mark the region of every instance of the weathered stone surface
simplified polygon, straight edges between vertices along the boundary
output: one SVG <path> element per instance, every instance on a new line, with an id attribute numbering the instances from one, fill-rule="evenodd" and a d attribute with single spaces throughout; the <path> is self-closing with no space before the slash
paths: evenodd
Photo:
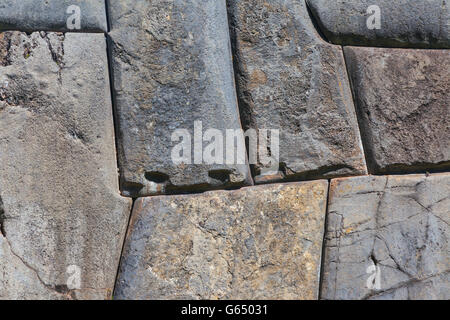
<path id="1" fill-rule="evenodd" d="M 213 191 L 198 195 L 162 196 L 137 199 L 132 217 L 116 286 L 115 299 L 178 299 L 182 298 L 197 299 L 316 299 L 318 294 L 320 261 L 328 183 L 321 181 L 260 186 L 231 191 Z"/>
<path id="2" fill-rule="evenodd" d="M 280 133 L 280 163 L 278 175 L 266 175 L 262 170 L 265 166 L 259 162 L 253 167 L 256 182 L 309 178 L 333 177 L 343 175 L 364 174 L 366 170 L 355 112 L 341 48 L 327 43 L 320 38 L 310 20 L 305 3 L 301 0 L 274 0 L 266 1 L 248 0 L 242 1 L 230 0 L 228 4 L 233 43 L 235 48 L 235 69 L 241 109 L 241 118 L 246 129 L 278 129 Z"/>
<path id="3" fill-rule="evenodd" d="M 171 153 L 180 140 L 172 141 L 172 134 L 178 129 L 184 129 L 191 134 L 191 141 L 194 145 L 194 122 L 201 120 L 204 132 L 208 129 L 218 129 L 225 138 L 226 129 L 241 129 L 233 77 L 225 1 L 203 0 L 176 1 L 172 0 L 145 1 L 141 0 L 112 1 L 110 7 L 112 60 L 114 75 L 115 103 L 118 122 L 118 146 L 121 177 L 121 189 L 124 195 L 132 197 L 161 193 L 205 190 L 222 187 L 237 186 L 249 183 L 251 179 L 246 161 L 231 165 L 216 163 L 207 165 L 205 161 L 194 161 L 194 150 L 188 158 L 190 162 L 174 163 Z"/>
<path id="4" fill-rule="evenodd" d="M 346 45 L 425 48 L 450 48 L 450 3 L 446 0 L 428 0 L 424 1 L 396 0 L 306 0 L 321 30 L 329 41 L 336 44 Z M 375 5 L 379 7 L 380 25 L 375 27 L 373 18 L 378 12 L 368 8 Z"/>
<path id="5" fill-rule="evenodd" d="M 91 34 L 69 33 L 65 34 L 5 32 L 0 35 L 0 197 L 5 211 L 0 214 L 1 233 L 0 238 L 0 299 L 28 299 L 105 298 L 110 297 L 114 284 L 131 204 L 131 200 L 119 196 L 117 169 L 114 146 L 114 133 L 106 51 L 106 42 L 103 34 Z M 78 289 L 75 285 L 76 268 L 70 265 L 79 267 L 81 284 Z"/>
<path id="6" fill-rule="evenodd" d="M 423 50 L 345 47 L 345 54 L 353 87 L 364 145 L 367 156 L 369 170 L 376 173 L 414 172 L 419 170 L 450 169 L 450 97 L 449 93 L 450 77 L 447 66 L 450 65 L 450 50 Z"/>
<path id="7" fill-rule="evenodd" d="M 450 296 L 450 252 L 449 244 L 450 228 L 450 174 L 436 174 L 431 176 L 421 175 L 399 176 L 372 176 L 336 179 L 331 182 L 324 262 L 322 289 L 322 298 L 327 299 L 441 299 L 448 300 Z M 376 275 L 378 269 L 380 282 L 378 287 L 368 278 Z"/>
<path id="8" fill-rule="evenodd" d="M 0 30 L 14 30 L 31 32 L 34 31 L 58 31 L 63 32 L 67 31 L 74 32 L 78 31 L 87 32 L 107 32 L 107 23 L 105 5 L 105 0 L 6 0 L 0 0 Z M 79 14 L 79 26 L 76 22 L 74 14 Z M 70 7 L 77 6 L 78 8 Z"/>

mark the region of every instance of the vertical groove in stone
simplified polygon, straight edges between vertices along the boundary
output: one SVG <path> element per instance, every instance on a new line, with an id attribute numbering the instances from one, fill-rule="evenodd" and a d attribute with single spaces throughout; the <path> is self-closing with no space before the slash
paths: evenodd
<path id="1" fill-rule="evenodd" d="M 126 240 L 127 240 L 133 212 L 137 198 L 133 198 L 128 218 L 126 231 L 124 235 L 121 248 L 120 253 L 119 261 L 117 265 L 117 271 L 115 276 L 114 287 L 112 293 L 112 299 L 114 299 L 117 284 L 120 268 L 122 261 L 125 244 Z"/>
<path id="2" fill-rule="evenodd" d="M 227 12 L 228 27 L 230 39 L 231 49 L 231 58 L 233 66 L 233 73 L 236 96 L 241 128 L 245 131 L 252 128 L 250 117 L 252 113 L 248 110 L 244 109 L 246 105 L 241 94 L 244 90 L 240 89 L 238 73 L 240 69 L 239 64 L 239 60 L 237 56 L 237 47 L 236 22 L 233 15 L 230 12 L 229 0 L 226 0 Z M 249 139 L 246 139 L 246 145 L 247 159 L 249 159 L 249 151 L 250 143 Z M 249 166 L 253 185 L 253 176 L 255 175 L 252 163 Z"/>
<path id="3" fill-rule="evenodd" d="M 111 0 L 104 0 L 105 2 L 105 10 L 107 26 L 107 31 L 108 33 L 111 29 L 111 23 L 109 15 L 110 15 L 109 12 L 109 1 Z"/>
<path id="4" fill-rule="evenodd" d="M 236 109 L 240 126 L 243 131 L 247 130 L 246 126 L 242 119 L 242 108 L 238 92 L 239 92 L 237 85 L 236 73 L 235 44 L 233 43 L 235 40 L 235 35 L 232 34 L 233 30 L 231 27 L 231 18 L 228 12 L 228 8 L 227 1 L 229 0 L 223 0 L 225 4 L 226 8 L 227 24 L 228 36 L 230 48 L 230 58 L 232 73 L 233 83 L 235 95 L 236 103 Z M 249 144 L 245 137 L 244 140 L 246 151 L 246 160 L 248 163 L 249 155 Z M 251 166 L 247 163 L 249 171 L 249 184 L 254 186 L 253 176 L 251 172 Z"/>
<path id="5" fill-rule="evenodd" d="M 348 64 L 347 56 L 343 46 L 340 46 L 344 60 L 345 67 L 346 73 L 352 96 L 353 105 L 355 110 L 355 114 L 357 119 L 357 123 L 360 140 L 362 153 L 363 153 L 368 173 L 372 173 L 373 172 L 370 159 L 371 157 L 366 153 L 370 150 L 366 144 L 367 143 L 366 134 L 364 131 L 364 127 L 361 122 L 362 118 L 358 107 L 354 89 L 354 85 L 352 81 L 352 77 L 350 76 L 350 72 Z"/>
<path id="6" fill-rule="evenodd" d="M 324 223 L 323 230 L 323 234 L 322 249 L 321 253 L 320 272 L 319 278 L 318 295 L 318 300 L 321 300 L 322 296 L 322 289 L 323 277 L 325 266 L 325 254 L 327 230 L 328 216 L 329 212 L 330 196 L 331 183 L 331 179 L 328 179 L 328 186 L 326 204 Z"/>
<path id="7" fill-rule="evenodd" d="M 120 123 L 117 118 L 116 101 L 115 95 L 116 95 L 115 91 L 113 87 L 114 79 L 114 69 L 112 65 L 111 41 L 108 34 L 105 35 L 106 47 L 106 51 L 107 49 L 106 55 L 108 67 L 109 82 L 110 90 L 112 112 L 113 116 L 114 134 L 114 146 L 117 168 L 117 176 L 120 180 L 120 163 L 119 158 L 120 150 L 121 146 L 119 142 L 121 133 L 120 128 Z"/>

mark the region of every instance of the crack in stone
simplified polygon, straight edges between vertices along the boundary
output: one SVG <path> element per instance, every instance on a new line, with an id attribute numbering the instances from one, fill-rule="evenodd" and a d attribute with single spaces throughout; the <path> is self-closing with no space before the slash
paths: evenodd
<path id="1" fill-rule="evenodd" d="M 24 259 L 14 252 L 8 238 L 4 237 L 5 240 L 10 250 L 11 254 L 21 261 L 24 266 L 26 267 L 35 274 L 38 280 L 44 287 L 53 292 L 67 299 L 72 299 L 75 297 L 71 294 L 73 290 L 68 289 L 66 285 L 57 285 L 53 286 L 48 284 L 43 281 L 38 271 L 25 261 Z"/>
<path id="2" fill-rule="evenodd" d="M 0 198 L 0 235 L 6 238 L 6 233 L 4 224 L 6 219 L 6 217 L 3 204 L 1 197 Z"/>
<path id="3" fill-rule="evenodd" d="M 337 281 L 340 263 L 340 254 L 341 240 L 342 234 L 343 233 L 339 232 L 339 236 L 335 236 L 338 238 L 337 243 L 337 260 L 335 270 L 335 277 L 334 294 L 334 298 L 336 298 L 337 286 Z M 344 228 L 344 219 L 343 215 L 336 212 L 335 213 L 335 214 L 341 217 L 340 222 L 340 230 L 343 230 Z M 335 225 L 335 232 L 337 232 L 337 229 Z"/>
<path id="4" fill-rule="evenodd" d="M 382 225 L 385 199 L 391 189 L 406 188 L 410 188 L 409 186 L 389 186 L 391 181 L 387 175 L 383 189 L 379 191 L 363 192 L 363 194 L 378 194 L 379 198 L 377 203 L 374 217 L 376 226 L 350 232 L 345 232 L 342 221 L 343 215 L 331 210 L 331 214 L 341 217 L 341 226 L 339 229 L 337 218 L 334 232 L 329 232 L 327 236 L 327 241 L 336 240 L 337 244 L 332 246 L 327 245 L 328 248 L 335 248 L 337 254 L 333 261 L 328 261 L 328 263 L 336 263 L 335 270 L 335 276 L 334 299 L 336 297 L 338 273 L 340 269 L 340 257 L 339 252 L 340 248 L 347 247 L 361 243 L 373 237 L 373 244 L 368 259 L 376 266 L 381 266 L 399 271 L 407 277 L 407 280 L 402 281 L 387 289 L 379 290 L 372 290 L 361 299 L 367 299 L 387 293 L 393 292 L 398 289 L 405 288 L 409 298 L 410 285 L 421 282 L 440 275 L 449 271 L 437 271 L 440 273 L 428 275 L 420 271 L 424 260 L 423 252 L 429 245 L 431 238 L 433 222 L 432 218 L 434 217 L 448 226 L 448 222 L 442 218 L 433 213 L 432 207 L 439 202 L 445 201 L 448 197 L 435 201 L 427 207 L 420 202 L 420 198 L 416 194 L 421 194 L 420 183 L 412 187 L 411 194 L 400 194 L 407 202 L 410 198 L 419 205 L 418 213 L 413 213 L 400 221 L 388 222 Z M 424 225 L 424 244 L 420 246 L 416 244 L 416 267 L 418 272 L 408 270 L 396 256 L 388 245 L 388 242 L 383 235 L 383 232 L 389 232 L 388 226 L 397 225 L 418 217 L 426 219 L 426 225 Z M 364 232 L 374 232 L 373 236 L 362 239 L 358 239 L 347 245 L 341 245 L 341 238 L 350 235 L 356 235 Z M 386 258 L 380 260 L 377 253 L 377 241 L 381 241 Z M 362 226 L 371 221 L 367 219 L 360 223 L 355 223 L 351 226 L 356 227 Z M 404 238 L 408 235 L 401 233 Z M 391 260 L 393 263 L 386 263 Z M 394 196 L 397 193 L 393 192 Z"/>
<path id="5" fill-rule="evenodd" d="M 378 234 L 374 237 L 379 240 L 382 241 L 386 248 L 388 255 L 395 264 L 397 269 L 411 278 L 415 278 L 415 276 L 402 267 L 401 266 L 401 265 L 394 256 L 391 251 L 387 243 L 387 241 L 380 235 Z"/>
<path id="6" fill-rule="evenodd" d="M 394 292 L 396 290 L 402 288 L 406 288 L 407 290 L 410 285 L 418 283 L 423 282 L 432 278 L 437 277 L 441 275 L 445 275 L 450 272 L 450 270 L 445 270 L 445 271 L 435 274 L 429 276 L 421 279 L 417 278 L 409 279 L 401 282 L 394 286 L 387 289 L 381 290 L 377 290 L 374 292 L 369 293 L 360 299 L 363 300 L 367 300 L 374 297 L 382 295 L 382 294 Z"/>
<path id="7" fill-rule="evenodd" d="M 60 48 L 60 52 L 57 51 L 53 46 L 49 37 L 49 36 L 48 32 L 41 31 L 40 34 L 41 38 L 43 38 L 47 44 L 49 50 L 51 55 L 52 59 L 58 67 L 58 79 L 61 84 L 62 80 L 62 69 L 63 69 L 65 65 L 64 58 L 64 46 L 65 34 L 63 33 L 54 33 L 56 34 L 61 46 Z"/>

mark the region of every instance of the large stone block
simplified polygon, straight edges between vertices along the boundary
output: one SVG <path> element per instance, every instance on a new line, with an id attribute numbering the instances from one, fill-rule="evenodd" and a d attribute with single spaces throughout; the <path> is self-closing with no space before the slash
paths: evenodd
<path id="1" fill-rule="evenodd" d="M 64 299 L 68 298 L 85 299 L 103 299 L 111 296 L 132 200 L 120 197 L 114 143 L 114 132 L 105 39 L 104 34 L 58 33 L 35 33 L 5 32 L 0 35 L 0 195 L 4 209 L 0 214 L 0 299 Z"/>
<path id="2" fill-rule="evenodd" d="M 327 43 L 320 38 L 309 17 L 304 0 L 271 0 L 267 1 L 249 0 L 240 1 L 230 0 L 228 5 L 235 55 L 235 66 L 242 121 L 246 129 L 279 129 L 279 173 L 271 174 L 260 160 L 253 166 L 256 182 L 298 179 L 306 179 L 361 174 L 366 173 L 365 162 L 347 74 L 341 48 Z"/>
<path id="3" fill-rule="evenodd" d="M 115 103 L 118 125 L 118 147 L 121 178 L 121 189 L 124 195 L 133 197 L 153 194 L 204 190 L 244 185 L 251 182 L 245 151 L 241 154 L 244 160 L 226 164 L 225 154 L 233 148 L 217 148 L 218 159 L 213 164 L 199 158 L 205 149 L 197 146 L 193 135 L 194 126 L 203 127 L 205 146 L 209 143 L 205 130 L 210 129 L 219 130 L 225 144 L 226 129 L 241 129 L 235 90 L 225 0 L 191 0 L 187 1 L 161 0 L 155 1 L 127 0 L 123 1 L 111 1 L 109 8 L 112 31 L 110 32 L 115 96 Z M 173 137 L 180 129 L 190 134 L 190 139 L 183 139 L 187 144 L 184 161 L 176 162 L 172 155 L 180 141 L 178 136 Z M 222 150 L 224 156 L 220 157 L 218 150 Z M 242 136 L 239 142 L 245 144 Z"/>
<path id="4" fill-rule="evenodd" d="M 450 48 L 450 6 L 447 0 L 365 0 L 306 0 L 321 30 L 330 42 L 337 44 L 344 45 L 388 47 L 441 48 Z"/>
<path id="5" fill-rule="evenodd" d="M 449 93 L 450 75 L 448 68 L 450 64 L 450 50 L 419 50 L 346 47 L 344 51 L 348 64 L 349 71 L 352 82 L 369 170 L 376 173 L 416 172 L 420 170 L 440 170 L 450 168 L 450 97 Z"/>
<path id="6" fill-rule="evenodd" d="M 232 191 L 213 191 L 197 195 L 165 196 L 138 199 L 135 205 L 121 263 L 115 294 L 116 299 L 318 299 L 319 274 L 328 183 L 322 180 L 311 182 L 258 186 Z"/>
<path id="7" fill-rule="evenodd" d="M 107 32 L 107 24 L 105 4 L 105 0 L 4 0 L 0 0 L 0 30 L 14 30 L 30 32 L 35 31 L 84 32 Z"/>
<path id="8" fill-rule="evenodd" d="M 337 179 L 331 182 L 323 267 L 322 298 L 327 299 L 441 299 L 448 300 L 450 296 L 450 272 L 449 268 L 450 256 L 449 240 L 450 232 L 450 174 L 437 174 L 429 176 L 421 175 L 399 176 L 372 176 Z"/>

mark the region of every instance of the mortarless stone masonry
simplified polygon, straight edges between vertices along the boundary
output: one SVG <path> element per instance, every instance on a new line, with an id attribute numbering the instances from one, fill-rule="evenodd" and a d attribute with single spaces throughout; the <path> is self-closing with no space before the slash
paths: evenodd
<path id="1" fill-rule="evenodd" d="M 393 299 L 450 299 L 450 251 L 448 247 L 450 208 L 450 172 L 428 175 L 427 171 L 450 171 L 449 93 L 449 43 L 449 2 L 442 0 L 413 1 L 293 0 L 0 0 L 0 31 L 16 30 L 0 33 L 0 299 L 318 299 Z M 227 130 L 258 129 L 250 134 L 248 149 L 242 153 L 242 164 L 207 164 L 207 155 L 220 160 L 220 152 L 211 152 L 224 136 L 224 162 L 231 147 L 226 145 Z M 276 154 L 276 132 L 265 133 L 263 129 L 280 130 L 280 163 L 266 165 L 267 156 Z M 260 158 L 252 167 L 256 183 L 298 181 L 284 184 L 267 184 L 226 191 L 253 184 L 245 153 L 254 164 L 255 150 Z M 176 164 L 172 155 L 180 156 L 180 134 L 191 159 Z M 371 174 L 404 174 L 397 176 L 367 176 L 366 160 Z M 362 48 L 366 45 L 416 49 Z M 377 14 L 375 4 L 380 8 L 380 29 L 376 28 Z M 166 310 L 168 317 L 179 310 Z M 245 150 L 243 136 L 237 138 Z M 112 31 L 108 34 L 107 17 Z"/>
<path id="2" fill-rule="evenodd" d="M 448 66 L 450 65 L 450 50 L 421 50 L 345 47 L 345 54 L 353 87 L 364 144 L 370 171 L 377 173 L 392 173 L 450 169 L 450 75 Z"/>
<path id="3" fill-rule="evenodd" d="M 341 48 L 327 43 L 321 39 L 309 18 L 304 0 L 272 0 L 268 1 L 250 0 L 229 0 L 228 6 L 235 50 L 235 68 L 242 117 L 245 128 L 261 129 L 266 128 L 280 129 L 280 169 L 277 174 L 269 175 L 261 174 L 262 164 L 258 163 L 254 166 L 255 182 L 261 182 L 296 179 L 331 177 L 343 175 L 354 175 L 366 173 L 366 169 L 355 112 Z"/>
<path id="4" fill-rule="evenodd" d="M 135 205 L 123 255 L 115 293 L 116 299 L 317 299 L 318 294 L 320 262 L 328 185 L 327 181 L 322 181 L 261 186 L 241 189 L 236 191 L 213 191 L 198 195 L 164 196 L 138 199 Z"/>
<path id="5" fill-rule="evenodd" d="M 15 30 L 31 32 L 36 31 L 83 32 L 107 32 L 107 22 L 105 6 L 105 0 L 4 0 L 0 0 L 0 30 Z M 79 20 L 79 25 L 76 24 Z"/>
<path id="6" fill-rule="evenodd" d="M 119 194 L 114 142 L 114 134 L 105 38 L 103 34 L 55 33 L 36 33 L 6 32 L 0 34 L 0 194 L 4 209 L 0 214 L 0 299 L 105 299 L 111 297 L 131 205 L 131 199 L 121 198 Z M 70 276 L 76 276 L 77 267 L 80 272 L 80 286 L 69 281 Z"/>
<path id="7" fill-rule="evenodd" d="M 450 2 L 446 0 L 336 0 L 306 0 L 321 30 L 329 41 L 335 44 L 361 46 L 431 48 L 450 48 Z M 379 26 L 375 25 L 376 21 L 379 17 Z M 372 8 L 377 5 L 377 9 Z"/>
<path id="8" fill-rule="evenodd" d="M 223 187 L 234 187 L 252 183 L 246 160 L 241 164 L 194 164 L 194 150 L 190 157 L 191 163 L 175 164 L 172 158 L 172 151 L 178 140 L 172 142 L 172 134 L 178 129 L 187 129 L 194 144 L 193 130 L 196 121 L 201 121 L 204 129 L 219 129 L 225 138 L 226 129 L 241 129 L 234 83 L 225 1 L 203 0 L 176 1 L 172 0 L 146 1 L 140 0 L 112 1 L 110 7 L 112 60 L 114 77 L 115 100 L 118 126 L 118 147 L 121 178 L 121 188 L 124 195 L 134 197 L 162 193 L 199 191 Z"/>
<path id="9" fill-rule="evenodd" d="M 396 176 L 372 176 L 336 179 L 332 180 L 330 188 L 327 230 L 325 240 L 325 252 L 323 268 L 322 299 L 441 299 L 448 300 L 450 296 L 450 250 L 449 246 L 450 228 L 450 174 L 435 174 L 430 176 L 424 175 Z M 380 275 L 378 285 L 376 277 L 368 279 L 372 276 Z"/>

